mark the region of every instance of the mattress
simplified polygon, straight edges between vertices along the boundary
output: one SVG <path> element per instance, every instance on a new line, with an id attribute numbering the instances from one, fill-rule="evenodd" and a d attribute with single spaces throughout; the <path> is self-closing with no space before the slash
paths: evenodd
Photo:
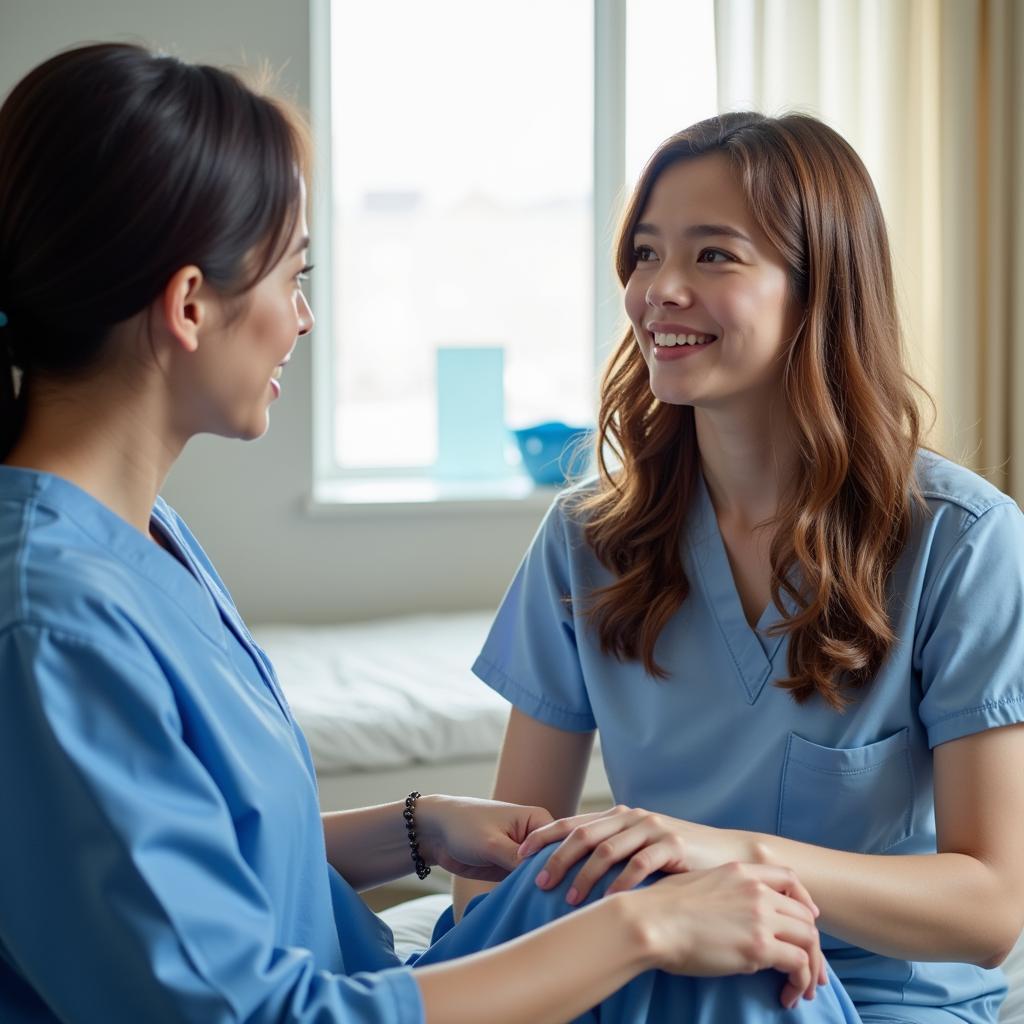
<path id="1" fill-rule="evenodd" d="M 417 763 L 449 762 L 497 756 L 509 711 L 508 703 L 469 671 L 484 641 L 494 613 L 486 612 L 415 616 L 327 627 L 267 625 L 254 628 L 253 636 L 272 661 L 292 711 L 308 739 L 319 776 L 363 772 Z"/>

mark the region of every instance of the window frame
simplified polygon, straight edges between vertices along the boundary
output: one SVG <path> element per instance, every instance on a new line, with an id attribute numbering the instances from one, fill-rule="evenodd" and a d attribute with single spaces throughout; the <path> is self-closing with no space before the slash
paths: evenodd
<path id="1" fill-rule="evenodd" d="M 333 145 L 328 141 L 315 151 L 315 171 L 311 200 L 313 226 L 310 261 L 318 268 L 310 289 L 320 328 L 312 333 L 312 488 L 308 510 L 315 515 L 330 514 L 343 507 L 374 513 L 412 506 L 447 511 L 507 510 L 511 504 L 534 509 L 549 505 L 554 488 L 536 486 L 524 475 L 499 480 L 446 482 L 438 480 L 428 467 L 339 469 L 333 456 L 335 358 L 332 334 L 334 322 L 333 296 L 332 165 Z M 615 343 L 621 316 L 621 291 L 609 255 L 623 199 L 625 185 L 626 31 L 626 0 L 593 0 L 594 56 L 593 210 L 593 350 L 595 371 L 603 364 Z M 310 0 L 310 116 L 314 139 L 332 140 L 331 82 L 330 78 L 332 0 Z"/>

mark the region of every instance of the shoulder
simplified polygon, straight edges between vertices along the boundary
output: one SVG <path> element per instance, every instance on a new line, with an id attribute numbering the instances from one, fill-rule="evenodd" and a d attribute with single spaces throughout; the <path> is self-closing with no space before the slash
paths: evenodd
<path id="1" fill-rule="evenodd" d="M 985 539 L 995 543 L 1015 544 L 1020 540 L 1024 526 L 1024 517 L 1015 500 L 969 469 L 933 452 L 922 450 L 917 457 L 916 479 L 926 510 L 919 528 L 922 538 L 927 538 L 935 551 L 947 551 L 969 536 L 975 542 Z"/>
<path id="2" fill-rule="evenodd" d="M 929 507 L 936 513 L 946 508 L 950 514 L 958 514 L 972 522 L 996 506 L 1003 505 L 1017 507 L 1014 500 L 976 473 L 932 451 L 922 450 L 918 453 L 915 470 L 917 482 L 922 496 Z"/>
<path id="3" fill-rule="evenodd" d="M 923 571 L 922 585 L 926 593 L 936 593 L 952 575 L 963 578 L 969 564 L 974 587 L 1009 593 L 1009 588 L 1024 581 L 1024 516 L 1015 500 L 972 471 L 932 452 L 923 451 L 918 456 L 916 477 L 924 507 L 915 510 L 910 538 L 902 557 L 906 564 L 917 563 Z"/>

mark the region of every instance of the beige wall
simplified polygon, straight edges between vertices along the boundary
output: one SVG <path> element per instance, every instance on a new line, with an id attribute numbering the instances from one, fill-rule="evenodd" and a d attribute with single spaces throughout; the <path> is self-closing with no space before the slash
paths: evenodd
<path id="1" fill-rule="evenodd" d="M 537 507 L 448 513 L 412 508 L 377 517 L 311 518 L 305 508 L 311 485 L 311 408 L 313 363 L 309 344 L 302 344 L 290 366 L 282 399 L 273 406 L 271 432 L 257 443 L 245 444 L 204 437 L 191 442 L 163 492 L 186 518 L 222 573 L 244 615 L 251 621 L 328 622 L 410 611 L 488 607 L 496 605 L 541 516 Z M 309 101 L 309 13 L 307 0 L 14 0 L 0 0 L 0 94 L 4 95 L 25 72 L 60 48 L 91 39 L 141 40 L 189 59 L 232 64 L 265 60 L 284 70 L 282 80 L 303 104 Z"/>

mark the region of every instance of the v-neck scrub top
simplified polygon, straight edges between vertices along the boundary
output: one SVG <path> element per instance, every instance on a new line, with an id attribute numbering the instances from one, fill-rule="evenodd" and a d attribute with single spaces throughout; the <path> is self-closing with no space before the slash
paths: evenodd
<path id="1" fill-rule="evenodd" d="M 872 854 L 920 854 L 936 852 L 932 748 L 978 731 L 1024 721 L 1024 519 L 1017 504 L 973 473 L 930 452 L 919 453 L 916 470 L 926 504 L 890 579 L 888 608 L 898 640 L 874 680 L 842 714 L 815 697 L 800 706 L 772 682 L 786 676 L 787 639 L 766 634 L 781 617 L 771 604 L 753 630 L 744 616 L 706 485 L 700 476 L 680 550 L 691 592 L 657 639 L 655 660 L 670 673 L 664 681 L 647 676 L 641 663 L 604 655 L 584 615 L 591 591 L 614 581 L 585 540 L 573 490 L 556 498 L 504 598 L 473 671 L 524 713 L 567 732 L 597 730 L 614 800 L 713 826 L 774 834 L 825 847 Z M 876 955 L 823 934 L 825 954 L 865 1019 L 993 1022 L 1006 988 L 1002 973 L 965 964 L 909 962 Z"/>

